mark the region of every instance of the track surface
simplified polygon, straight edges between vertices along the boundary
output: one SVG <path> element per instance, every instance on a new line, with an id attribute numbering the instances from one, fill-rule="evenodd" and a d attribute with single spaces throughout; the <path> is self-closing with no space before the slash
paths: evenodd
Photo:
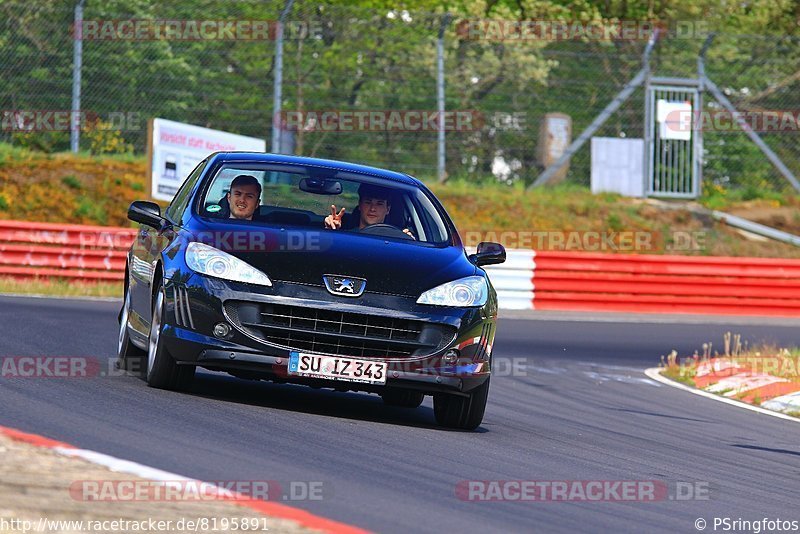
<path id="1" fill-rule="evenodd" d="M 384 407 L 377 396 L 316 391 L 308 388 L 241 381 L 220 374 L 200 373 L 191 394 L 156 391 L 133 377 L 0 379 L 0 423 L 202 480 L 270 480 L 323 481 L 326 499 L 291 503 L 327 517 L 381 532 L 592 531 L 602 530 L 695 532 L 694 519 L 715 517 L 800 519 L 796 497 L 800 488 L 800 425 L 703 399 L 651 381 L 642 374 L 672 348 L 686 355 L 708 340 L 721 347 L 725 324 L 659 324 L 657 316 L 651 323 L 587 322 L 568 320 L 500 320 L 495 351 L 500 375 L 493 377 L 488 410 L 479 433 L 443 431 L 435 427 L 430 399 L 415 411 Z M 0 356 L 66 355 L 111 358 L 116 348 L 116 303 L 0 297 Z M 462 480 L 648 480 L 708 482 L 710 501 L 614 502 L 463 502 L 455 497 L 455 485 Z M 749 340 L 799 344 L 797 327 L 761 325 L 729 328 Z"/>

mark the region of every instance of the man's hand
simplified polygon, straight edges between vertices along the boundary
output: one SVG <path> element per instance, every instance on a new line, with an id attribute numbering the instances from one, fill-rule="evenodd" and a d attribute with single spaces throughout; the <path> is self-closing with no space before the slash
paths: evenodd
<path id="1" fill-rule="evenodd" d="M 331 214 L 327 216 L 324 221 L 325 227 L 329 229 L 337 229 L 341 228 L 342 223 L 342 219 L 345 212 L 345 208 L 343 208 L 337 213 L 335 205 L 331 205 Z"/>
<path id="2" fill-rule="evenodd" d="M 405 229 L 404 227 L 403 232 L 408 235 L 413 239 L 416 240 L 416 238 L 410 229 L 406 228 Z"/>

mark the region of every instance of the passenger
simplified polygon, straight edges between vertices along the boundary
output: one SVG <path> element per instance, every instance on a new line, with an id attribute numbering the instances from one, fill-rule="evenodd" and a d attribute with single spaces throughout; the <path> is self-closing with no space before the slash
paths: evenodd
<path id="1" fill-rule="evenodd" d="M 260 199 L 262 188 L 259 182 L 254 176 L 248 175 L 237 175 L 231 183 L 230 190 L 226 196 L 229 204 L 230 212 L 230 218 L 244 220 L 252 220 L 254 214 L 260 203 Z"/>
<path id="2" fill-rule="evenodd" d="M 360 230 L 368 226 L 378 224 L 386 224 L 385 220 L 391 209 L 391 192 L 385 188 L 368 184 L 363 184 L 358 188 L 359 200 L 357 208 L 350 214 L 345 213 L 345 207 L 338 211 L 335 205 L 331 205 L 331 214 L 327 216 L 324 221 L 325 228 L 331 229 Z M 413 233 L 406 228 L 402 231 L 415 239 Z"/>

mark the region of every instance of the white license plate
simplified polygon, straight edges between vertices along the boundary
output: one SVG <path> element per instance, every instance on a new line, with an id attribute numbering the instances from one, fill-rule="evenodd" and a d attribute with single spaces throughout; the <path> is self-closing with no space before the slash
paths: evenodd
<path id="1" fill-rule="evenodd" d="M 385 384 L 387 366 L 386 362 L 379 362 L 343 357 L 291 352 L 288 370 L 289 374 L 298 376 L 377 384 Z"/>

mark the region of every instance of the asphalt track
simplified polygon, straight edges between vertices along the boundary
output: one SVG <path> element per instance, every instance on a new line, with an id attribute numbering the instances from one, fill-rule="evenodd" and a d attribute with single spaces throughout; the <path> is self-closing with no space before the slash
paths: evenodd
<path id="1" fill-rule="evenodd" d="M 686 355 L 709 339 L 720 348 L 724 331 L 730 329 L 750 340 L 800 344 L 794 323 L 726 326 L 725 319 L 674 325 L 656 317 L 640 322 L 606 320 L 596 323 L 557 314 L 544 320 L 501 319 L 494 357 L 506 364 L 492 380 L 489 405 L 482 427 L 475 433 L 444 431 L 435 427 L 430 399 L 416 411 L 384 407 L 377 396 L 316 391 L 309 388 L 242 381 L 218 374 L 202 373 L 189 395 L 156 390 L 131 377 L 65 378 L 0 378 L 0 425 L 13 427 L 202 480 L 248 480 L 323 481 L 325 499 L 291 503 L 320 515 L 380 532 L 660 531 L 695 532 L 694 520 L 704 518 L 711 533 L 713 517 L 800 520 L 797 497 L 800 486 L 800 424 L 745 411 L 647 380 L 642 371 L 673 348 Z M 115 351 L 117 303 L 0 297 L 0 356 L 88 356 L 110 359 Z M 709 484 L 709 500 L 638 502 L 465 502 L 456 498 L 455 485 L 462 480 L 652 480 Z"/>

